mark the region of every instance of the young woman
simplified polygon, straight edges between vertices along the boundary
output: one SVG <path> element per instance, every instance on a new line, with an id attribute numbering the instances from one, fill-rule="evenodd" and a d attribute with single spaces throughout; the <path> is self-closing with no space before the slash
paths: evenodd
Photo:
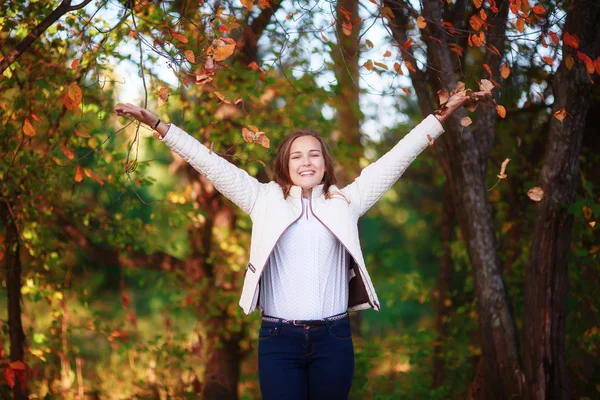
<path id="1" fill-rule="evenodd" d="M 379 160 L 365 168 L 354 182 L 343 188 L 336 187 L 333 164 L 322 139 L 311 131 L 298 131 L 286 137 L 277 152 L 274 181 L 264 184 L 211 151 L 178 127 L 164 123 L 149 111 L 130 104 L 118 105 L 115 110 L 118 115 L 128 115 L 158 131 L 161 141 L 209 179 L 217 189 L 251 217 L 253 224 L 250 254 L 239 304 L 247 315 L 259 305 L 263 319 L 259 335 L 259 378 L 263 398 L 267 400 L 348 399 L 354 368 L 354 351 L 347 312 L 373 308 L 379 310 L 380 305 L 365 265 L 360 246 L 357 221 L 398 179 L 415 157 L 444 132 L 441 123 L 452 113 L 466 103 L 489 97 L 490 92 L 477 92 L 471 97 L 452 96 L 442 111 L 429 116 Z"/>

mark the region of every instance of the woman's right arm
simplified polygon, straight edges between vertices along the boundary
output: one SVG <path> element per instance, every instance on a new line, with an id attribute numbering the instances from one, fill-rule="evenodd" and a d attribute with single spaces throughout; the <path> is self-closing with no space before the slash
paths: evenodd
<path id="1" fill-rule="evenodd" d="M 155 127 L 160 136 L 159 139 L 194 168 L 212 182 L 217 190 L 248 214 L 251 212 L 262 186 L 257 180 L 246 172 L 211 151 L 197 140 L 175 125 L 161 122 Z M 128 115 L 153 128 L 159 120 L 154 114 L 142 108 L 128 104 L 120 104 L 115 107 L 117 115 Z"/>

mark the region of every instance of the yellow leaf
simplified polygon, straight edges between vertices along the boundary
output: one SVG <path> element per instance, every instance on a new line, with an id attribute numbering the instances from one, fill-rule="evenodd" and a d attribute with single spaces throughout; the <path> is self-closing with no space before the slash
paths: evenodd
<path id="1" fill-rule="evenodd" d="M 565 59 L 565 64 L 568 70 L 570 70 L 573 68 L 574 64 L 574 60 L 572 56 L 570 55 L 568 55 Z"/>
<path id="2" fill-rule="evenodd" d="M 373 61 L 371 60 L 367 60 L 363 65 L 367 70 L 371 71 L 373 68 Z"/>
<path id="3" fill-rule="evenodd" d="M 342 29 L 343 33 L 347 36 L 349 36 L 353 33 L 352 32 L 353 27 L 351 22 L 347 21 L 346 21 L 342 23 Z"/>
<path id="4" fill-rule="evenodd" d="M 374 62 L 374 66 L 375 65 L 386 70 L 388 70 L 388 69 L 387 65 L 379 62 Z"/>
<path id="5" fill-rule="evenodd" d="M 26 136 L 33 137 L 36 135 L 36 132 L 31 123 L 29 119 L 25 119 L 23 127 L 23 131 Z"/>
<path id="6" fill-rule="evenodd" d="M 417 19 L 417 25 L 419 29 L 423 29 L 425 28 L 427 24 L 425 20 L 422 16 L 419 16 Z"/>
<path id="7" fill-rule="evenodd" d="M 69 98 L 76 104 L 78 105 L 81 103 L 82 99 L 82 91 L 81 89 L 76 82 L 72 82 L 69 86 L 68 91 Z"/>
<path id="8" fill-rule="evenodd" d="M 85 132 L 78 129 L 74 129 L 75 132 L 78 137 L 86 138 L 90 138 L 93 137 L 89 134 Z"/>
<path id="9" fill-rule="evenodd" d="M 213 40 L 213 44 L 215 56 L 215 61 L 222 61 L 226 59 L 232 55 L 235 49 L 236 43 L 233 39 L 229 38 L 221 38 Z"/>
<path id="10" fill-rule="evenodd" d="M 185 56 L 188 61 L 193 64 L 195 63 L 195 57 L 194 52 L 190 50 L 186 50 L 184 53 Z"/>
<path id="11" fill-rule="evenodd" d="M 366 43 L 366 44 L 369 48 L 373 48 L 374 47 L 373 43 L 369 40 L 367 39 L 365 43 Z"/>

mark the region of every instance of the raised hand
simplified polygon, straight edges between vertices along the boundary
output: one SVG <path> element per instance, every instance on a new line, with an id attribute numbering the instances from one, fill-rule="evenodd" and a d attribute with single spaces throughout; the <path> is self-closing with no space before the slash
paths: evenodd
<path id="1" fill-rule="evenodd" d="M 455 111 L 464 106 L 472 112 L 480 102 L 492 101 L 491 90 L 487 89 L 476 92 L 469 90 L 464 90 L 464 84 L 463 89 L 459 90 L 455 89 L 451 94 L 450 97 L 446 97 L 445 101 L 439 101 L 442 103 L 440 109 L 435 112 L 434 114 L 438 120 L 442 123 Z M 441 90 L 438 94 L 442 100 L 444 95 L 448 96 L 447 92 Z"/>
<path id="2" fill-rule="evenodd" d="M 124 104 L 120 103 L 115 106 L 115 111 L 117 115 L 122 116 L 128 116 L 132 117 L 138 121 L 147 125 L 152 128 L 154 128 L 159 120 L 157 116 L 151 112 L 143 108 L 128 103 Z"/>

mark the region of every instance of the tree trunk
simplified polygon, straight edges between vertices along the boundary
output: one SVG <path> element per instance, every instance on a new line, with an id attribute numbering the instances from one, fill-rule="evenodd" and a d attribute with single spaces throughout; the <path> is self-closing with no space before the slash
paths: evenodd
<path id="1" fill-rule="evenodd" d="M 536 224 L 531 246 L 526 280 L 525 327 L 525 364 L 527 376 L 527 393 L 529 399 L 571 399 L 574 395 L 565 360 L 565 333 L 567 310 L 568 282 L 568 258 L 573 217 L 568 211 L 568 207 L 574 202 L 579 174 L 578 161 L 589 104 L 592 84 L 583 62 L 579 62 L 569 71 L 564 62 L 559 67 L 553 86 L 554 99 L 553 112 L 565 109 L 568 116 L 561 122 L 551 116 L 547 145 L 540 177 L 540 185 L 544 192 L 544 197 L 537 206 Z M 597 27 L 600 22 L 600 7 L 598 3 L 581 1 L 572 5 L 568 13 L 564 31 L 580 37 L 580 51 L 593 58 L 600 56 L 600 34 Z M 563 54 L 569 54 L 571 50 L 563 45 Z"/>
<path id="2" fill-rule="evenodd" d="M 6 286 L 8 298 L 8 322 L 10 342 L 10 361 L 24 361 L 24 347 L 25 337 L 22 326 L 21 317 L 21 271 L 20 248 L 19 234 L 16 223 L 13 218 L 14 214 L 11 211 L 11 205 L 7 201 L 0 198 L 0 216 L 5 229 L 5 241 L 4 245 L 5 251 L 4 259 L 6 267 Z M 28 398 L 26 391 L 22 391 L 21 383 L 17 381 L 13 389 L 13 395 L 15 400 L 22 400 Z"/>

